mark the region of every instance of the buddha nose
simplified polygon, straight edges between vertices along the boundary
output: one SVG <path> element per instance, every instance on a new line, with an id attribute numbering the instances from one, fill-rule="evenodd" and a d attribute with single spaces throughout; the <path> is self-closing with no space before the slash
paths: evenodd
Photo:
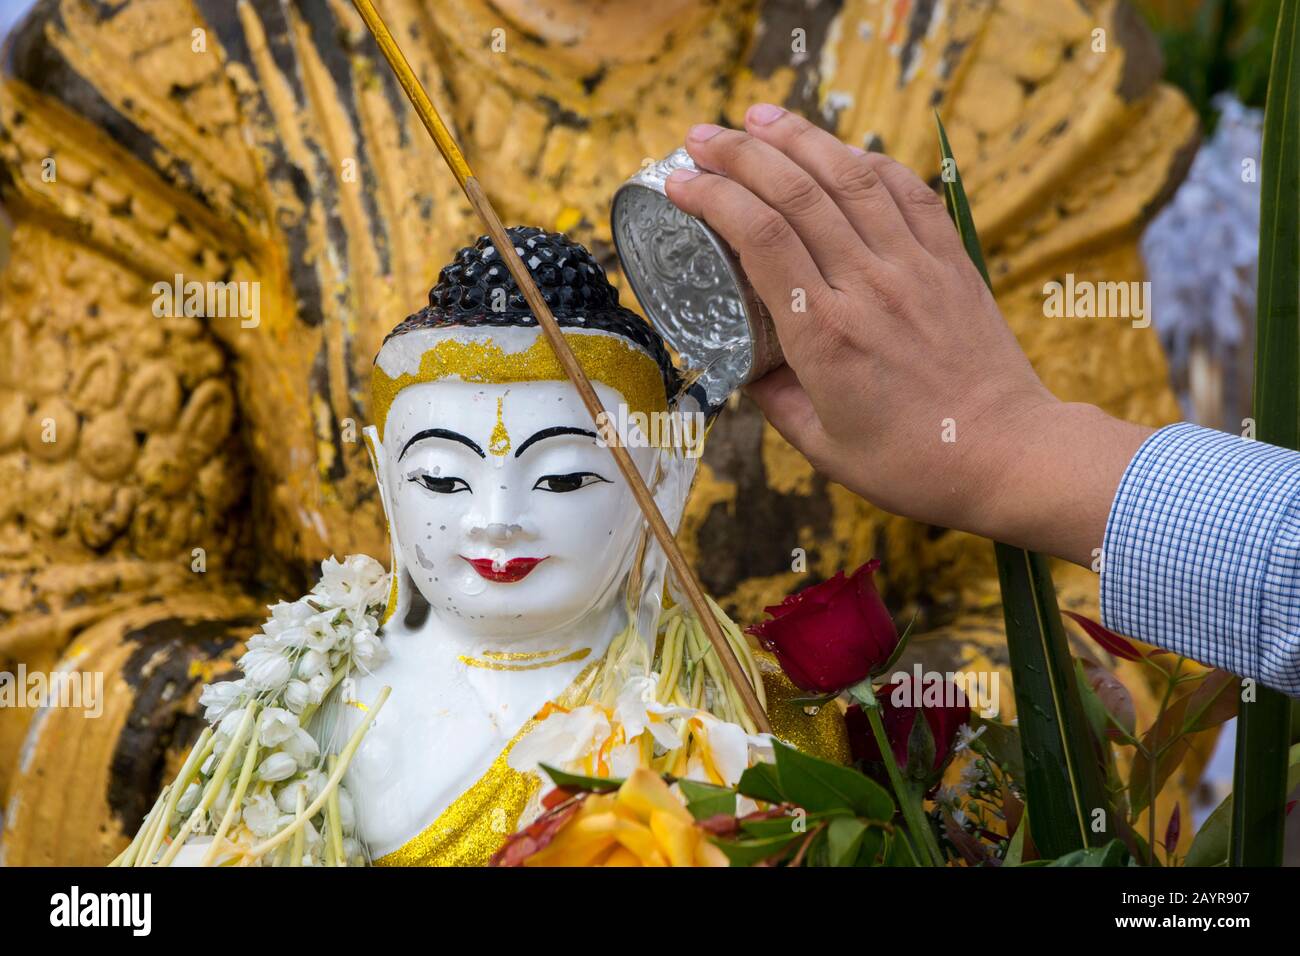
<path id="1" fill-rule="evenodd" d="M 469 517 L 469 529 L 470 536 L 486 542 L 494 546 L 503 546 L 519 538 L 524 535 L 523 517 L 520 513 L 519 503 L 503 488 L 489 495 L 481 511 Z"/>
<path id="2" fill-rule="evenodd" d="M 517 524 L 512 524 L 496 521 L 487 523 L 484 528 L 485 537 L 492 543 L 501 544 L 507 543 L 523 529 Z"/>

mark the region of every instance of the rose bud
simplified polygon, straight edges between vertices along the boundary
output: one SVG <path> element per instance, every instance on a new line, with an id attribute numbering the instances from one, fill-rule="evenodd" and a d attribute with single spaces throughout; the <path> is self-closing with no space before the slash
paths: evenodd
<path id="1" fill-rule="evenodd" d="M 814 693 L 832 695 L 858 683 L 886 664 L 899 643 L 896 628 L 871 579 L 880 562 L 874 558 L 846 577 L 842 570 L 831 579 L 788 596 L 781 604 L 764 609 L 773 619 L 751 626 L 747 631 L 759 639 L 776 657 L 783 670 L 796 686 Z"/>
<path id="2" fill-rule="evenodd" d="M 958 729 L 970 721 L 971 709 L 959 687 L 946 681 L 942 698 L 945 704 L 926 706 L 921 705 L 923 691 L 909 674 L 900 680 L 881 687 L 877 692 L 882 723 L 898 766 L 914 779 L 935 780 L 951 756 Z M 882 756 L 866 716 L 858 704 L 849 707 L 845 716 L 851 751 L 855 761 L 871 764 L 881 764 Z M 934 751 L 928 767 L 917 766 L 917 749 L 928 750 L 931 745 Z M 917 713 L 923 714 L 929 738 L 913 733 Z"/>

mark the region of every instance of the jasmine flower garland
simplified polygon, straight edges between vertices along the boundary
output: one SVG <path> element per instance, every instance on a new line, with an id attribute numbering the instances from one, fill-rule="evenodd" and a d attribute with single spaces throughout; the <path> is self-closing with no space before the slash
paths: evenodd
<path id="1" fill-rule="evenodd" d="M 188 864 L 365 865 L 365 851 L 355 834 L 356 817 L 352 798 L 341 781 L 361 739 L 387 695 L 387 688 L 369 708 L 365 719 L 338 755 L 324 754 L 307 727 L 330 691 L 342 682 L 344 699 L 349 699 L 353 667 L 367 672 L 386 657 L 378 636 L 379 618 L 388 595 L 389 575 L 376 560 L 356 554 L 340 562 L 331 557 L 322 563 L 322 578 L 306 597 L 275 605 L 262 631 L 248 640 L 246 653 L 239 659 L 242 678 L 205 686 L 199 700 L 208 724 L 175 780 L 164 789 L 129 847 L 112 863 L 116 866 Z"/>

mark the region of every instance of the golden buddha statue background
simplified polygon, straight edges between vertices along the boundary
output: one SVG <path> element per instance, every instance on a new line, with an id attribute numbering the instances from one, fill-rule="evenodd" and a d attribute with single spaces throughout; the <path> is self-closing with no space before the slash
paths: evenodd
<path id="1" fill-rule="evenodd" d="M 1 196 L 15 224 L 0 298 L 0 669 L 69 667 L 105 673 L 104 714 L 0 709 L 0 859 L 12 864 L 101 864 L 125 846 L 169 766 L 195 733 L 198 685 L 224 672 L 272 595 L 303 592 L 314 566 L 327 554 L 387 553 L 383 520 L 364 446 L 370 363 L 391 320 L 425 297 L 437 266 L 480 229 L 347 0 L 42 1 L 10 38 L 0 101 Z M 616 270 L 606 208 L 617 185 L 645 161 L 671 152 L 692 122 L 736 122 L 752 101 L 783 102 L 854 143 L 885 150 L 929 177 L 938 174 L 933 109 L 941 113 L 963 172 L 1001 306 L 1045 382 L 1059 395 L 1154 425 L 1177 417 L 1155 335 L 1126 321 L 1045 319 L 1041 288 L 1066 273 L 1107 282 L 1141 279 L 1136 234 L 1183 174 L 1196 144 L 1195 118 L 1178 94 L 1160 84 L 1157 48 L 1125 3 L 1066 0 L 847 0 L 809 5 L 801 1 L 385 0 L 381 9 L 505 219 L 569 232 Z M 821 478 L 742 401 L 717 422 L 681 535 L 706 587 L 743 624 L 786 592 L 879 555 L 888 604 L 923 632 L 910 652 L 941 668 L 999 668 L 1006 658 L 991 549 L 976 538 L 887 516 Z M 177 294 L 190 283 L 230 283 L 247 309 L 224 317 L 187 317 Z M 1095 615 L 1096 576 L 1064 567 L 1057 576 L 1063 604 Z M 1131 680 L 1141 721 L 1156 707 Z"/>

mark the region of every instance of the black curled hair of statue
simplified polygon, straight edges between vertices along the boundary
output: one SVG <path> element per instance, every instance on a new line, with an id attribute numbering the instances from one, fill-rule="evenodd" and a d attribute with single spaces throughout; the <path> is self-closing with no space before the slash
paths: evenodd
<path id="1" fill-rule="evenodd" d="M 515 226 L 506 230 L 561 328 L 597 330 L 618 335 L 650 354 L 659 367 L 670 403 L 677 395 L 682 382 L 660 335 L 642 318 L 620 305 L 618 291 L 609 281 L 603 268 L 585 247 L 563 235 L 528 226 Z M 489 237 L 484 234 L 471 246 L 460 248 L 452 262 L 441 270 L 437 284 L 429 291 L 429 305 L 406 318 L 386 336 L 384 342 L 411 331 L 440 328 L 538 327 L 538 322 Z"/>

